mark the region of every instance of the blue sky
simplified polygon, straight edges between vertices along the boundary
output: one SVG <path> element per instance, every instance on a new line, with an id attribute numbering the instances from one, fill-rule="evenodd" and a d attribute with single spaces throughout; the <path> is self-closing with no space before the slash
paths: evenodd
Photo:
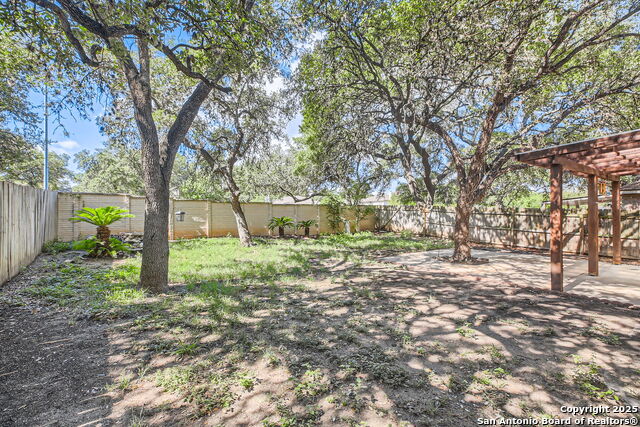
<path id="1" fill-rule="evenodd" d="M 100 147 L 106 139 L 100 132 L 99 127 L 96 122 L 96 118 L 104 112 L 104 108 L 101 104 L 96 102 L 94 105 L 94 110 L 88 118 L 84 118 L 65 110 L 59 120 L 51 114 L 49 124 L 49 132 L 50 150 L 60 154 L 69 154 L 73 159 L 73 155 L 84 149 L 93 150 Z M 29 97 L 29 101 L 34 105 L 41 106 L 36 110 L 40 118 L 41 123 L 41 127 L 44 131 L 44 113 L 43 109 L 44 101 L 44 97 L 42 93 L 33 91 Z M 76 165 L 71 163 L 72 170 L 76 171 Z M 51 105 L 56 100 L 49 100 Z"/>
<path id="2" fill-rule="evenodd" d="M 88 118 L 74 117 L 69 112 L 65 113 L 59 124 L 52 121 L 50 125 L 49 138 L 51 142 L 50 149 L 60 154 L 68 154 L 71 158 L 70 167 L 74 172 L 78 171 L 77 166 L 73 160 L 73 155 L 85 149 L 94 150 L 101 147 L 106 139 L 100 132 L 96 120 L 104 111 L 104 105 L 96 101 L 92 112 Z M 286 126 L 286 134 L 290 139 L 299 135 L 302 116 L 298 112 Z M 316 42 L 324 37 L 324 32 L 315 32 L 298 47 L 303 50 L 311 48 Z M 266 84 L 266 90 L 275 91 L 283 88 L 286 80 L 282 77 L 276 77 L 271 82 Z M 29 98 L 32 105 L 44 105 L 43 93 L 32 92 Z M 296 56 L 289 65 L 289 72 L 293 71 L 298 67 L 300 57 Z M 43 118 L 43 109 L 39 108 L 39 113 Z"/>
<path id="3" fill-rule="evenodd" d="M 96 120 L 104 111 L 104 106 L 97 101 L 93 106 L 94 111 L 87 118 L 75 117 L 69 112 L 64 112 L 59 124 L 52 116 L 50 120 L 49 130 L 50 150 L 60 154 L 67 154 L 71 156 L 70 169 L 77 173 L 77 166 L 73 160 L 73 156 L 80 151 L 87 149 L 92 151 L 101 147 L 106 139 L 101 133 Z M 298 113 L 287 125 L 286 132 L 289 138 L 299 136 L 299 128 L 303 117 Z M 33 92 L 30 96 L 30 101 L 35 105 L 43 105 L 45 99 L 41 93 Z M 268 90 L 278 90 L 283 86 L 284 82 L 280 77 L 266 86 Z M 38 111 L 42 121 L 42 127 L 44 127 L 43 110 L 41 106 Z M 55 101 L 51 99 L 50 103 Z"/>

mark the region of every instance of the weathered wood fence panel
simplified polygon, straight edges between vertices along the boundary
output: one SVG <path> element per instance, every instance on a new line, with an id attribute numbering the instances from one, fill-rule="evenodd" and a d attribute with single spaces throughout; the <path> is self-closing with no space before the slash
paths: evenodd
<path id="1" fill-rule="evenodd" d="M 473 242 L 505 247 L 545 249 L 549 249 L 549 212 L 541 209 L 512 209 L 504 210 L 492 208 L 474 210 L 470 223 L 470 235 Z M 443 238 L 452 238 L 456 214 L 453 208 L 437 207 L 429 209 L 412 207 L 384 206 L 378 208 L 378 227 L 390 231 L 400 232 L 405 231 Z M 564 251 L 579 254 L 587 254 L 587 236 L 586 211 L 574 209 L 565 211 L 564 220 Z M 622 211 L 622 257 L 630 259 L 640 259 L 640 211 Z M 608 256 L 612 255 L 611 234 L 612 227 L 610 210 L 600 209 L 600 250 L 602 255 Z"/>
<path id="2" fill-rule="evenodd" d="M 0 285 L 14 276 L 24 267 L 31 263 L 41 251 L 44 243 L 55 240 L 57 233 L 57 192 L 38 189 L 6 182 L 0 181 Z"/>

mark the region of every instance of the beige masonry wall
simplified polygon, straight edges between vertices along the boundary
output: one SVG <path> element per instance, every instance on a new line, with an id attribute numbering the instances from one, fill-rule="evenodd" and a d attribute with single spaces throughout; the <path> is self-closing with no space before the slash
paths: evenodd
<path id="1" fill-rule="evenodd" d="M 75 223 L 68 220 L 76 210 L 86 207 L 116 206 L 128 209 L 136 217 L 116 222 L 111 228 L 113 233 L 128 232 L 144 232 L 144 197 L 121 194 L 81 193 L 58 193 L 58 238 L 64 241 L 77 240 L 95 234 L 95 228 L 85 223 Z M 214 202 L 205 200 L 185 200 L 171 199 L 169 233 L 170 239 L 224 236 L 228 235 L 237 236 L 236 222 L 229 203 Z M 312 234 L 332 232 L 327 221 L 326 207 L 317 205 L 285 205 L 266 203 L 246 203 L 243 207 L 251 233 L 260 236 L 270 235 L 267 224 L 272 217 L 288 216 L 297 221 L 313 219 L 317 221 L 317 225 L 310 230 Z M 376 224 L 375 215 L 369 215 L 360 225 L 361 231 L 373 230 Z M 176 221 L 176 212 L 185 212 L 184 221 Z M 304 230 L 286 229 L 287 234 L 303 234 Z"/>
<path id="2" fill-rule="evenodd" d="M 474 211 L 470 223 L 470 237 L 473 242 L 505 247 L 545 249 L 549 249 L 549 212 L 541 209 L 508 209 L 485 208 Z M 453 234 L 455 219 L 454 207 L 441 207 L 428 209 L 413 207 L 383 206 L 378 209 L 379 228 L 391 231 L 400 232 L 405 230 L 436 237 L 451 238 Z M 587 210 L 570 209 L 565 211 L 564 220 L 564 250 L 569 253 L 586 254 L 587 248 Z M 623 258 L 640 259 L 640 211 L 623 211 L 621 215 Z M 608 256 L 612 255 L 611 238 L 612 223 L 609 210 L 600 209 L 600 235 L 601 254 Z"/>
<path id="3" fill-rule="evenodd" d="M 38 189 L 0 181 L 0 285 L 14 276 L 24 267 L 31 263 L 42 250 L 43 244 L 56 238 L 57 228 L 57 192 Z"/>

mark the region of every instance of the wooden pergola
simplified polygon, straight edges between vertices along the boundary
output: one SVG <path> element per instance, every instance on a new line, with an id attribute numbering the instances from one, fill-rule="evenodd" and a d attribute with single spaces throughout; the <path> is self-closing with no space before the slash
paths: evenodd
<path id="1" fill-rule="evenodd" d="M 597 277 L 599 258 L 599 221 L 597 179 L 611 181 L 613 264 L 621 264 L 620 177 L 626 175 L 640 175 L 640 129 L 617 134 L 516 154 L 516 159 L 521 162 L 550 169 L 550 213 L 551 231 L 550 236 L 551 290 L 563 291 L 563 245 L 562 180 L 564 171 L 569 171 L 576 175 L 588 178 L 588 273 Z"/>

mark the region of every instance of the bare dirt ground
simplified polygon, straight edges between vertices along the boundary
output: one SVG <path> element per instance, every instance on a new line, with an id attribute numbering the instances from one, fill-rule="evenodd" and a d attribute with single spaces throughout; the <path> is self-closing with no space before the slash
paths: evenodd
<path id="1" fill-rule="evenodd" d="M 161 425 L 254 426 L 368 425 L 475 426 L 478 418 L 566 418 L 560 407 L 640 405 L 640 312 L 576 296 L 551 294 L 541 290 L 462 280 L 452 273 L 423 271 L 382 263 L 325 262 L 303 279 L 282 285 L 249 285 L 217 295 L 215 300 L 197 298 L 180 285 L 174 285 L 170 294 L 120 306 L 116 311 L 92 311 L 80 304 L 61 305 L 23 291 L 37 279 L 58 274 L 72 255 L 60 253 L 52 264 L 50 255 L 43 256 L 0 291 L 0 426 L 79 425 Z M 89 263 L 83 274 L 107 268 L 107 264 Z M 638 420 L 638 414 L 623 411 L 609 416 Z"/>

